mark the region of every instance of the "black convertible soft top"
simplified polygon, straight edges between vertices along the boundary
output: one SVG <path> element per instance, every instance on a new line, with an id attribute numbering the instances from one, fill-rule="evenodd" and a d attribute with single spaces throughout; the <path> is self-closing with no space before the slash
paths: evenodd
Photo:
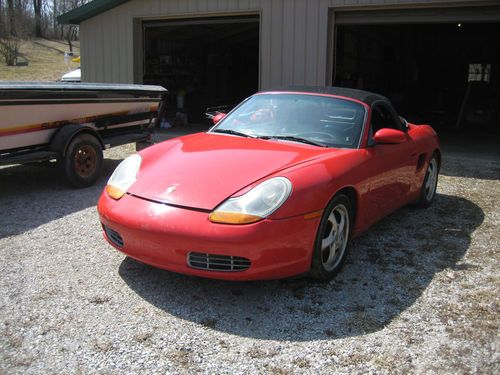
<path id="1" fill-rule="evenodd" d="M 338 87 L 330 86 L 286 86 L 288 87 L 283 87 L 260 91 L 263 93 L 266 92 L 304 92 L 334 95 L 342 96 L 352 98 L 363 102 L 369 105 L 376 101 L 383 101 L 390 102 L 387 98 L 381 95 L 377 94 L 367 91 L 349 88 Z"/>

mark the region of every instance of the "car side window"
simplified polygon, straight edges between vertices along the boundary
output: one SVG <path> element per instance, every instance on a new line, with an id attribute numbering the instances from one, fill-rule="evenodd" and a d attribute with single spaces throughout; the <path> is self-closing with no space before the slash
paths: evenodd
<path id="1" fill-rule="evenodd" d="M 389 128 L 403 131 L 401 122 L 397 120 L 394 114 L 385 104 L 382 103 L 378 104 L 374 104 L 372 108 L 370 129 L 369 134 L 369 145 L 374 145 L 373 136 L 378 130 L 385 128 Z"/>
<path id="2" fill-rule="evenodd" d="M 402 130 L 401 126 L 401 122 L 396 120 L 395 116 L 392 112 L 386 105 L 382 104 L 376 104 L 372 109 L 372 125 L 374 133 L 379 130 L 383 128 L 389 128 L 398 130 Z"/>
<path id="3" fill-rule="evenodd" d="M 379 130 L 383 128 L 389 127 L 388 122 L 384 113 L 380 108 L 381 107 L 375 107 L 372 109 L 371 124 L 371 133 L 372 135 L 376 133 Z"/>

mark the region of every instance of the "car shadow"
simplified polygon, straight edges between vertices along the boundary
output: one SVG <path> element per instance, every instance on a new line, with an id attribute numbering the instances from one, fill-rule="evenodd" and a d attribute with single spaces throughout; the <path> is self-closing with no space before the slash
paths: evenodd
<path id="1" fill-rule="evenodd" d="M 38 165 L 17 165 L 0 168 L 0 205 L 1 209 L 0 220 L 0 238 L 19 234 L 64 216 L 96 205 L 98 199 L 108 178 L 121 160 L 104 159 L 101 176 L 95 185 L 82 189 L 73 189 L 66 185 L 59 176 L 55 163 L 46 163 Z"/>
<path id="2" fill-rule="evenodd" d="M 228 282 L 185 276 L 154 268 L 127 258 L 120 264 L 119 274 L 132 290 L 145 300 L 165 312 L 216 330 L 240 336 L 275 340 L 304 341 L 355 336 L 381 330 L 415 302 L 431 282 L 435 274 L 448 268 L 458 271 L 467 269 L 470 265 L 459 263 L 469 247 L 472 233 L 484 220 L 483 210 L 466 199 L 447 195 L 438 195 L 433 205 L 426 210 L 406 207 L 389 216 L 354 241 L 352 250 L 342 271 L 336 278 L 328 283 L 319 283 L 306 278 L 280 281 L 246 282 Z"/>

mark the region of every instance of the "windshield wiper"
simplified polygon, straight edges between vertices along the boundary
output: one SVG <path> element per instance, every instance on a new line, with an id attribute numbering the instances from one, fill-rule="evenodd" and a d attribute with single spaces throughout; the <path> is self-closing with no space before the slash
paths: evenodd
<path id="1" fill-rule="evenodd" d="M 228 134 L 234 135 L 242 137 L 254 138 L 256 138 L 248 134 L 230 129 L 220 129 L 218 128 L 211 131 L 214 132 Z"/>
<path id="2" fill-rule="evenodd" d="M 259 139 L 270 140 L 274 139 L 281 140 L 285 140 L 303 143 L 316 146 L 323 147 L 328 147 L 327 145 L 307 139 L 293 136 L 260 136 Z"/>

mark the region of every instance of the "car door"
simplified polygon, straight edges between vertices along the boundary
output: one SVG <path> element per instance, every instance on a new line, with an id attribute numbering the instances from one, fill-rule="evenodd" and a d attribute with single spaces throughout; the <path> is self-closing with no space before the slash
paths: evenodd
<path id="1" fill-rule="evenodd" d="M 368 172 L 370 176 L 367 186 L 367 205 L 369 209 L 369 221 L 373 223 L 406 203 L 410 192 L 411 176 L 417 162 L 417 158 L 415 145 L 408 133 L 406 127 L 399 118 L 390 104 L 383 100 L 372 105 L 370 126 L 366 151 Z M 389 144 L 378 143 L 374 141 L 373 136 L 377 131 L 384 128 L 389 128 L 404 132 L 406 136 L 402 142 Z"/>

